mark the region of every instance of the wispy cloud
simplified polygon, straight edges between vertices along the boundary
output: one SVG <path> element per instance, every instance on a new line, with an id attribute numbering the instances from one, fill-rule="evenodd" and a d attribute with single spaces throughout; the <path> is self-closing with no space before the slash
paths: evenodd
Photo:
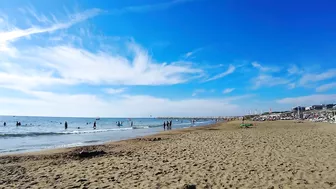
<path id="1" fill-rule="evenodd" d="M 231 74 L 235 71 L 236 67 L 235 69 L 235 66 L 231 65 L 229 65 L 228 69 L 224 72 L 216 75 L 204 81 L 206 82 L 219 79 Z"/>
<path id="2" fill-rule="evenodd" d="M 121 53 L 119 51 L 111 53 L 99 47 L 101 42 L 95 38 L 90 38 L 90 42 L 99 42 L 94 51 L 90 51 L 86 48 L 80 45 L 76 45 L 71 41 L 78 38 L 81 40 L 82 36 L 71 35 L 71 40 L 64 40 L 64 36 L 68 36 L 67 29 L 77 23 L 88 19 L 101 13 L 101 9 L 91 9 L 67 16 L 68 20 L 59 23 L 60 18 L 53 17 L 48 19 L 46 27 L 33 25 L 26 29 L 21 29 L 11 23 L 13 29 L 3 28 L 0 32 L 0 52 L 0 58 L 5 61 L 0 62 L 0 87 L 11 88 L 41 89 L 47 86 L 60 85 L 92 84 L 95 85 L 107 84 L 118 85 L 170 85 L 187 82 L 203 73 L 202 69 L 195 68 L 192 62 L 182 61 L 168 62 L 157 62 L 150 56 L 147 50 L 132 40 L 120 41 L 114 45 L 106 44 L 113 49 L 120 49 Z M 8 44 L 15 40 L 22 40 L 23 37 L 56 31 L 57 30 L 62 30 L 62 32 L 44 40 L 52 40 L 53 44 L 40 46 L 39 41 L 31 40 L 27 46 L 22 47 L 14 43 L 9 46 Z M 41 17 L 40 21 L 45 21 L 45 17 L 37 14 L 34 9 L 22 9 L 35 17 Z"/>
<path id="3" fill-rule="evenodd" d="M 278 67 L 271 67 L 263 66 L 259 63 L 255 61 L 256 62 L 253 62 L 251 63 L 253 67 L 258 69 L 263 72 L 276 72 L 280 70 Z"/>
<path id="4" fill-rule="evenodd" d="M 42 33 L 55 31 L 57 30 L 69 28 L 71 26 L 77 23 L 85 20 L 91 17 L 98 15 L 101 11 L 100 9 L 91 9 L 70 16 L 71 19 L 66 22 L 61 22 L 55 23 L 47 27 L 41 28 L 43 27 L 39 27 L 31 26 L 33 27 L 27 29 L 23 29 L 15 28 L 9 31 L 0 31 L 0 45 L 1 43 L 5 43 L 8 41 L 12 41 L 22 37 L 30 36 L 30 35 Z"/>
<path id="5" fill-rule="evenodd" d="M 145 12 L 162 10 L 170 8 L 177 5 L 194 1 L 196 0 L 171 0 L 173 1 L 169 1 L 162 3 L 150 4 L 146 5 L 134 6 L 125 7 L 120 9 L 117 9 L 109 11 L 109 13 L 113 14 L 132 13 L 132 12 L 137 13 Z"/>
<path id="6" fill-rule="evenodd" d="M 95 53 L 90 52 L 84 49 L 67 46 L 58 46 L 42 48 L 43 47 L 36 48 L 22 49 L 16 57 L 12 59 L 11 65 L 23 71 L 20 73 L 15 72 L 11 69 L 0 71 L 0 76 L 2 79 L 0 83 L 10 85 L 17 84 L 21 87 L 34 86 L 46 84 L 52 85 L 56 83 L 65 84 L 93 84 L 97 85 L 102 84 L 125 85 L 169 85 L 187 82 L 193 76 L 203 73 L 201 69 L 192 68 L 192 64 L 186 64 L 179 62 L 169 64 L 163 63 L 158 63 L 151 59 L 146 50 L 137 44 L 133 43 L 129 45 L 127 50 L 132 53 L 131 59 L 129 56 L 111 55 L 103 52 Z M 46 72 L 41 72 L 33 68 L 29 68 L 29 64 L 36 65 L 37 62 L 40 69 L 49 70 Z M 19 61 L 23 59 L 26 60 L 25 65 L 30 69 L 26 69 Z M 31 80 L 36 81 L 29 84 Z M 26 83 L 29 85 L 22 85 Z"/>
<path id="7" fill-rule="evenodd" d="M 325 103 L 332 103 L 336 101 L 336 94 L 328 94 L 330 95 L 325 94 L 321 94 L 319 95 L 315 94 L 313 95 L 303 96 L 286 98 L 280 99 L 276 101 L 277 103 L 284 104 L 288 104 L 293 106 L 296 105 L 311 105 Z"/>
<path id="8" fill-rule="evenodd" d="M 223 90 L 223 94 L 227 94 L 232 92 L 236 89 L 234 88 L 228 88 Z"/>
<path id="9" fill-rule="evenodd" d="M 192 94 L 193 97 L 198 95 L 198 94 L 206 92 L 206 90 L 204 89 L 198 89 L 194 90 L 194 92 Z"/>
<path id="10" fill-rule="evenodd" d="M 322 92 L 327 91 L 331 89 L 336 88 L 336 82 L 332 82 L 332 83 L 325 84 L 320 86 L 316 88 L 316 92 Z"/>
<path id="11" fill-rule="evenodd" d="M 47 23 L 52 23 L 52 20 L 48 18 L 48 17 L 43 14 L 39 14 L 33 6 L 29 5 L 30 6 L 24 7 L 19 8 L 19 11 L 24 14 L 29 14 L 39 22 L 42 23 L 49 24 Z"/>
<path id="12" fill-rule="evenodd" d="M 288 84 L 290 81 L 287 79 L 279 77 L 273 77 L 275 76 L 261 74 L 257 77 L 251 80 L 254 84 L 254 88 L 256 89 L 260 87 L 272 87 L 272 86 Z"/>
<path id="13" fill-rule="evenodd" d="M 310 73 L 306 74 L 303 75 L 299 81 L 299 82 L 301 85 L 305 85 L 311 82 L 315 82 L 322 81 L 329 79 L 334 78 L 336 77 L 336 69 L 330 69 L 326 71 L 321 73 L 315 74 Z"/>
<path id="14" fill-rule="evenodd" d="M 296 83 L 289 83 L 288 85 L 288 89 L 294 89 L 296 87 Z"/>
<path id="15" fill-rule="evenodd" d="M 290 65 L 290 66 L 287 70 L 287 72 L 291 75 L 303 74 L 305 72 L 297 66 L 295 65 Z"/>
<path id="16" fill-rule="evenodd" d="M 192 58 L 192 56 L 199 52 L 203 50 L 203 48 L 199 48 L 192 51 L 188 52 L 184 55 L 184 57 L 185 59 Z"/>
<path id="17" fill-rule="evenodd" d="M 126 88 L 108 88 L 104 90 L 106 93 L 111 94 L 111 95 L 118 94 L 122 93 L 126 91 Z"/>

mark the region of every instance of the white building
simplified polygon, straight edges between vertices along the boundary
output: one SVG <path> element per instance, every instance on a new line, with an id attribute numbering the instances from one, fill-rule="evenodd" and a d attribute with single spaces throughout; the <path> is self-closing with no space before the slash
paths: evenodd
<path id="1" fill-rule="evenodd" d="M 312 110 L 312 106 L 308 106 L 310 107 L 305 107 L 306 112 L 307 111 Z"/>

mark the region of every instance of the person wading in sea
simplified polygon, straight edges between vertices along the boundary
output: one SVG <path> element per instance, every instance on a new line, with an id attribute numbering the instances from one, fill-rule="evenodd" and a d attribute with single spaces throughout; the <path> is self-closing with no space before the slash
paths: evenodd
<path id="1" fill-rule="evenodd" d="M 163 126 L 165 132 L 166 129 L 166 122 L 164 120 Z M 168 128 L 167 129 L 168 131 Z"/>
<path id="2" fill-rule="evenodd" d="M 96 121 L 94 121 L 93 128 L 94 129 L 96 129 Z"/>
<path id="3" fill-rule="evenodd" d="M 171 126 L 170 127 L 170 123 L 171 122 L 167 121 L 167 130 L 170 130 Z"/>
<path id="4" fill-rule="evenodd" d="M 65 129 L 69 128 L 68 127 L 68 124 L 66 120 L 65 122 L 64 126 L 65 124 Z"/>

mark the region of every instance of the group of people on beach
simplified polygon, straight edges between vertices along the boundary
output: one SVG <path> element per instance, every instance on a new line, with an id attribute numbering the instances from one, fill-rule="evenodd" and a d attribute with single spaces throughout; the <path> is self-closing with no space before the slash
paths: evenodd
<path id="1" fill-rule="evenodd" d="M 164 130 L 171 130 L 172 128 L 172 120 L 168 121 L 164 121 L 163 126 Z"/>

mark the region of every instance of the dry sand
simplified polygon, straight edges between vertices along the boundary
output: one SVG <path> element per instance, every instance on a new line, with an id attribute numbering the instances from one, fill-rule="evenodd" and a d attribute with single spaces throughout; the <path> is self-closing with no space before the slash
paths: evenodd
<path id="1" fill-rule="evenodd" d="M 26 154 L 0 157 L 0 188 L 181 188 L 186 184 L 194 184 L 198 188 L 310 188 L 314 189 L 325 188 L 336 188 L 336 125 L 320 123 L 295 123 L 291 121 L 261 122 L 253 128 L 240 130 L 238 122 L 234 122 L 205 127 L 166 132 L 152 136 L 97 146 L 63 149 L 52 151 L 44 151 L 37 154 Z M 77 153 L 82 150 L 103 150 L 107 153 L 89 158 L 80 158 Z"/>

